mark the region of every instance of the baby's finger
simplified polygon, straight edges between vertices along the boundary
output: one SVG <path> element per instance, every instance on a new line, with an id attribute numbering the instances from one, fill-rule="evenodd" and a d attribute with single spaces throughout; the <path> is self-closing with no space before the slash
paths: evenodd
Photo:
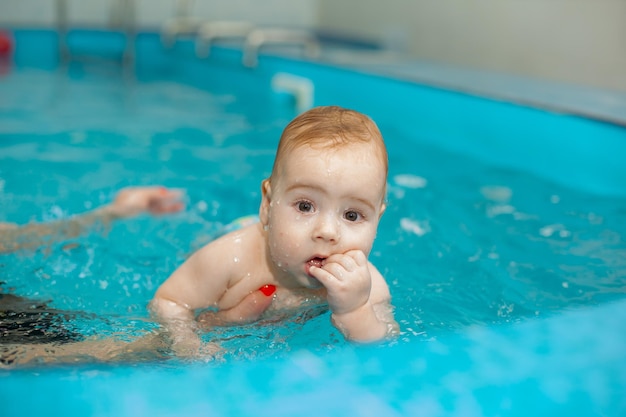
<path id="1" fill-rule="evenodd" d="M 344 254 L 354 260 L 357 266 L 362 266 L 367 264 L 368 262 L 367 258 L 363 251 L 359 250 L 352 250 L 347 252 Z"/>
<path id="2" fill-rule="evenodd" d="M 309 273 L 320 282 L 323 286 L 327 288 L 330 286 L 332 287 L 337 281 L 337 279 L 332 273 L 325 269 L 320 268 L 315 266 L 310 266 Z"/>
<path id="3" fill-rule="evenodd" d="M 345 254 L 335 254 L 326 259 L 322 268 L 328 270 L 334 265 L 338 265 L 345 270 L 350 272 L 356 270 L 358 266 L 357 262 L 352 257 Z"/>

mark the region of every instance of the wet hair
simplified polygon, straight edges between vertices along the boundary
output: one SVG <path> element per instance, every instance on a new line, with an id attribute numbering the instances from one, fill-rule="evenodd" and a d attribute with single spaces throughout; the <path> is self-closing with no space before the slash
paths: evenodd
<path id="1" fill-rule="evenodd" d="M 388 169 L 388 158 L 386 148 L 381 134 L 375 123 L 367 116 L 356 111 L 347 109 L 337 106 L 322 106 L 316 107 L 301 114 L 294 119 L 287 125 L 282 134 L 279 142 L 272 172 L 272 176 L 276 175 L 284 158 L 292 151 L 303 146 L 310 146 L 314 148 L 329 149 L 337 149 L 354 144 L 372 144 L 383 165 L 386 177 Z"/>

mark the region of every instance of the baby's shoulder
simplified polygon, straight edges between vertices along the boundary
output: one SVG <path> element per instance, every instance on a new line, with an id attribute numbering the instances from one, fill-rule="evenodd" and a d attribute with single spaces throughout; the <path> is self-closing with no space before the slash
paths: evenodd
<path id="1" fill-rule="evenodd" d="M 241 229 L 230 232 L 210 242 L 200 249 L 194 256 L 200 258 L 204 262 L 232 264 L 231 267 L 237 269 L 242 267 L 247 268 L 258 263 L 261 258 L 265 246 L 261 227 L 257 224 L 251 224 Z"/>
<path id="2" fill-rule="evenodd" d="M 218 248 L 221 250 L 226 250 L 230 249 L 237 250 L 238 248 L 258 245 L 260 240 L 262 239 L 262 234 L 258 231 L 261 229 L 258 224 L 252 224 L 245 227 L 235 230 L 230 231 L 219 236 L 203 246 L 200 251 L 210 252 Z"/>

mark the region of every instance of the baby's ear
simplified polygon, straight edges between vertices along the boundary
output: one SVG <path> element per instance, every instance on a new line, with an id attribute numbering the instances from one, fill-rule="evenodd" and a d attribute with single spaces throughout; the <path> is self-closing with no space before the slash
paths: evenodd
<path id="1" fill-rule="evenodd" d="M 384 213 L 387 207 L 386 203 L 384 201 L 381 205 L 381 207 L 379 215 L 379 221 L 380 219 Z"/>
<path id="2" fill-rule="evenodd" d="M 263 180 L 261 184 L 262 198 L 259 213 L 259 217 L 262 225 L 267 226 L 269 221 L 269 213 L 271 197 L 271 189 L 270 178 Z"/>

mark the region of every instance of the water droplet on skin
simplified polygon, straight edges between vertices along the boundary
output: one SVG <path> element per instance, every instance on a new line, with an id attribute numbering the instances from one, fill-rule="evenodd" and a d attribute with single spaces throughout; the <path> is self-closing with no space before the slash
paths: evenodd
<path id="1" fill-rule="evenodd" d="M 239 258 L 238 257 L 234 257 L 233 260 L 236 264 L 237 263 L 239 262 Z"/>

